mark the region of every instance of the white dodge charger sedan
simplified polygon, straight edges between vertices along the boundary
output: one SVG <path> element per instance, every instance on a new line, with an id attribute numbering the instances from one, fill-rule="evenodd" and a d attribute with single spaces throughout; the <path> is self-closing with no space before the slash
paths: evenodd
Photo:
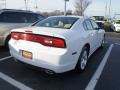
<path id="1" fill-rule="evenodd" d="M 11 55 L 19 61 L 20 61 L 24 63 L 39 67 L 43 69 L 47 72 L 51 73 L 52 72 L 57 73 L 61 73 L 72 70 L 75 70 L 80 72 L 85 70 L 87 62 L 89 58 L 98 48 L 103 46 L 105 41 L 105 32 L 102 28 L 101 30 L 98 25 L 92 20 L 86 17 L 74 16 L 51 16 L 53 17 L 49 17 L 42 21 L 35 23 L 33 26 L 25 28 L 15 29 L 11 31 L 11 39 L 9 42 L 9 46 Z"/>

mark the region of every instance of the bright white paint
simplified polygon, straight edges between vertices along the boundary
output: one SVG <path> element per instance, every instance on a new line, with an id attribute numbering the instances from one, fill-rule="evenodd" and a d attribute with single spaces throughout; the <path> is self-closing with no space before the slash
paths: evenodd
<path id="1" fill-rule="evenodd" d="M 106 64 L 110 54 L 114 45 L 112 44 L 109 48 L 104 57 L 98 68 L 94 74 L 90 81 L 86 87 L 85 90 L 94 90 L 97 83 L 100 77 L 100 75 L 101 75 Z"/>

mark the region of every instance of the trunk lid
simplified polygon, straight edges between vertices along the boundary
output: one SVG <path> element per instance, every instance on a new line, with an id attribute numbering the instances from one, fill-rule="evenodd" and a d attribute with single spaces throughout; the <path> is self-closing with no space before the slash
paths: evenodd
<path id="1" fill-rule="evenodd" d="M 69 29 L 63 29 L 59 28 L 61 29 L 57 28 L 53 28 L 41 27 L 24 27 L 26 28 L 15 29 L 11 31 L 13 32 L 17 32 L 30 33 L 39 35 L 43 35 L 56 37 L 65 38 L 66 34 L 67 35 L 69 31 Z"/>

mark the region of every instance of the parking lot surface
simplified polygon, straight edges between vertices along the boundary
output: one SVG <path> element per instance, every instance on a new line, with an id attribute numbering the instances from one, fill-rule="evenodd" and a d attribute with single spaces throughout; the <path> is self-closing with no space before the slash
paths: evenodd
<path id="1" fill-rule="evenodd" d="M 0 89 L 3 90 L 46 90 L 91 90 L 90 88 L 97 90 L 120 90 L 119 84 L 120 82 L 119 75 L 120 77 L 119 67 L 120 69 L 120 54 L 119 56 L 120 50 L 120 33 L 114 33 L 110 32 L 112 33 L 106 33 L 106 42 L 104 48 L 100 49 L 99 49 L 93 54 L 89 60 L 86 70 L 82 73 L 79 74 L 72 71 L 61 74 L 49 75 L 45 73 L 40 71 L 38 67 L 36 70 L 36 68 L 29 66 L 24 65 L 15 61 L 10 55 L 8 50 L 2 47 L 0 49 Z M 95 78 L 95 75 L 100 76 Z M 99 69 L 100 71 L 102 73 L 99 73 Z M 104 61 L 105 59 L 106 61 L 106 62 Z M 94 78 L 95 79 L 95 83 L 94 80 Z M 102 64 L 104 63 L 105 65 Z M 97 72 L 98 70 L 98 74 Z M 91 83 L 92 81 L 92 85 Z"/>

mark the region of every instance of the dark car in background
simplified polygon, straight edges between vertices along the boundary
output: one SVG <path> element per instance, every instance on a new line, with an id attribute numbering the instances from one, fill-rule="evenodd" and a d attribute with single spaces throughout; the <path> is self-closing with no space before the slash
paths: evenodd
<path id="1" fill-rule="evenodd" d="M 39 20 L 43 20 L 44 18 L 45 17 L 41 15 L 33 12 L 31 11 L 20 10 L 8 9 L 1 9 L 0 12 L 0 46 L 7 46 L 8 44 L 9 38 L 10 40 L 10 35 L 11 29 L 19 28 L 22 27 L 26 27 L 30 25 Z"/>

